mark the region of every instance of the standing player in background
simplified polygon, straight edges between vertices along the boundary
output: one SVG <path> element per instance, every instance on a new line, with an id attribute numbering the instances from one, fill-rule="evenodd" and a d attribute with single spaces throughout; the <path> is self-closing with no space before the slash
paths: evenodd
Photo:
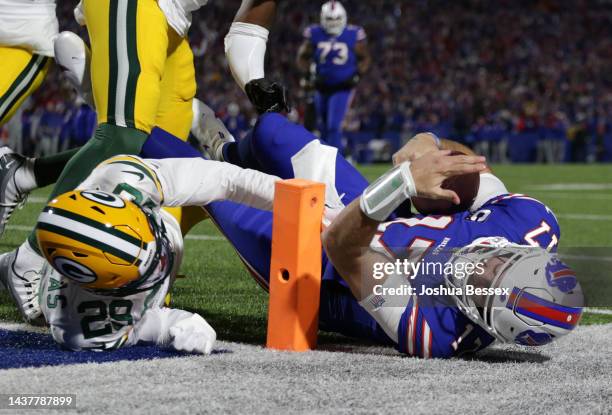
<path id="1" fill-rule="evenodd" d="M 315 104 L 321 137 L 326 142 L 342 151 L 342 124 L 354 93 L 354 89 L 363 75 L 369 68 L 371 60 L 367 47 L 365 31 L 360 27 L 347 24 L 347 15 L 343 6 L 338 1 L 330 1 L 321 6 L 321 24 L 310 26 L 304 30 L 304 41 L 299 50 L 297 61 L 299 69 L 305 73 L 309 73 L 312 60 L 315 64 L 315 71 L 314 88 L 316 89 Z"/>

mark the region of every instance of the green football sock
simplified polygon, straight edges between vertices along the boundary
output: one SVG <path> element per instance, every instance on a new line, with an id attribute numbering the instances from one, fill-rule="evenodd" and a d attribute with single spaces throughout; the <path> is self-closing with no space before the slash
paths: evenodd
<path id="1" fill-rule="evenodd" d="M 54 155 L 36 158 L 34 162 L 33 172 L 35 177 L 36 183 L 38 187 L 44 187 L 54 183 L 57 181 L 61 173 L 68 162 L 81 148 L 77 148 L 69 150 Z"/>

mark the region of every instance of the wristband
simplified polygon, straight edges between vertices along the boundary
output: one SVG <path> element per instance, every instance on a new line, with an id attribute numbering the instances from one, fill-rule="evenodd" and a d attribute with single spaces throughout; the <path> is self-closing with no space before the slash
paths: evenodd
<path id="1" fill-rule="evenodd" d="M 360 207 L 363 213 L 370 218 L 376 221 L 382 222 L 403 202 L 407 199 L 417 194 L 413 178 L 410 169 L 410 162 L 406 161 L 395 167 L 386 173 L 366 188 L 360 198 Z"/>

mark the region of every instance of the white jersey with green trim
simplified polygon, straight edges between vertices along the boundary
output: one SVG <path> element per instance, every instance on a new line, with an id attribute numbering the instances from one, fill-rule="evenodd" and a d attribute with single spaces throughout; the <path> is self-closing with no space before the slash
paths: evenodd
<path id="1" fill-rule="evenodd" d="M 53 57 L 53 39 L 58 33 L 59 28 L 56 13 L 56 0 L 0 0 L 0 46 L 9 46 L 20 47 L 41 55 Z"/>
<path id="2" fill-rule="evenodd" d="M 167 277 L 161 282 L 146 291 L 120 297 L 87 290 L 48 266 L 43 276 L 39 297 L 41 306 L 55 340 L 65 347 L 74 350 L 92 349 L 103 350 L 135 344 L 141 340 L 175 347 L 170 331 L 173 326 L 194 317 L 193 313 L 164 307 L 164 299 L 179 268 L 183 252 L 183 240 L 178 222 L 161 206 L 204 206 L 213 201 L 228 200 L 265 210 L 272 210 L 274 195 L 274 184 L 279 178 L 252 170 L 240 168 L 231 164 L 198 158 L 184 159 L 144 160 L 132 155 L 119 155 L 111 158 L 99 164 L 77 189 L 82 190 L 96 190 L 116 194 L 154 213 L 165 226 L 173 261 L 161 259 L 150 281 L 155 281 L 162 271 Z M 199 325 L 208 324 L 200 317 Z"/>
<path id="3" fill-rule="evenodd" d="M 99 291 L 93 291 L 85 289 L 65 276 L 61 275 L 49 265 L 45 266 L 39 293 L 39 301 L 53 337 L 58 343 L 71 350 L 107 350 L 134 344 L 141 340 L 138 330 L 134 330 L 147 311 L 164 308 L 164 301 L 181 262 L 183 250 L 183 241 L 179 224 L 170 214 L 160 209 L 163 198 L 163 190 L 155 172 L 142 160 L 136 157 L 123 156 L 112 158 L 100 164 L 83 183 L 89 188 L 119 194 L 140 204 L 153 211 L 165 227 L 173 259 L 163 258 L 154 273 L 150 278 L 155 281 L 161 273 L 169 275 L 158 284 L 147 290 L 124 296 L 106 295 Z"/>
<path id="4" fill-rule="evenodd" d="M 134 344 L 139 340 L 135 334 L 134 327 L 143 317 L 148 310 L 163 307 L 165 298 L 169 288 L 170 282 L 169 277 L 149 290 L 122 297 L 108 296 L 86 290 L 62 275 L 47 265 L 40 291 L 40 303 L 54 340 L 63 346 L 71 350 L 110 350 Z"/>

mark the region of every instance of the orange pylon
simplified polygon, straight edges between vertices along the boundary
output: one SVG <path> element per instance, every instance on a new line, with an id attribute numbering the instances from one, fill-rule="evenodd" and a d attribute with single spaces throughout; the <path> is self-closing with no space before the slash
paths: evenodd
<path id="1" fill-rule="evenodd" d="M 267 342 L 267 347 L 280 350 L 303 351 L 315 349 L 317 340 L 319 306 L 320 300 L 322 247 L 321 242 L 321 225 L 324 206 L 325 184 L 299 179 L 291 179 L 276 182 L 273 213 L 272 252 L 271 258 Z"/>

